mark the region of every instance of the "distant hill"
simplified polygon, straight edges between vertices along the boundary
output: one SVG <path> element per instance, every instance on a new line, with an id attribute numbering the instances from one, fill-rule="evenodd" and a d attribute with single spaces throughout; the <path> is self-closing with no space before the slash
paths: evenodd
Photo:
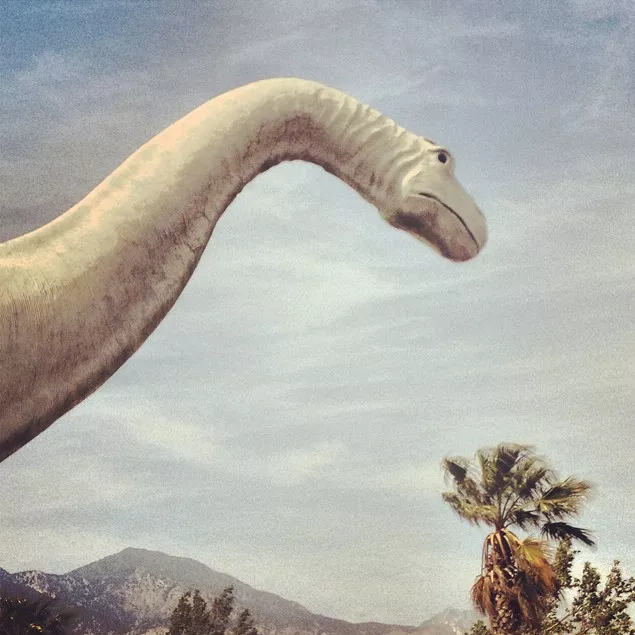
<path id="1" fill-rule="evenodd" d="M 268 592 L 260 591 L 226 574 L 217 572 L 194 560 L 141 549 L 129 548 L 60 576 L 33 570 L 10 574 L 0 568 L 0 594 L 23 594 L 44 593 L 77 610 L 80 616 L 75 632 L 85 635 L 147 635 L 165 633 L 169 617 L 179 598 L 185 591 L 198 588 L 205 599 L 211 599 L 228 586 L 233 586 L 237 609 L 249 608 L 260 631 L 267 635 L 461 635 L 476 618 L 474 613 L 448 610 L 427 620 L 420 627 L 371 623 L 356 624 L 312 613 L 301 605 Z"/>
<path id="2" fill-rule="evenodd" d="M 482 618 L 475 610 L 461 610 L 449 608 L 424 621 L 418 628 L 417 632 L 421 635 L 461 635 L 470 629 L 473 623 Z"/>

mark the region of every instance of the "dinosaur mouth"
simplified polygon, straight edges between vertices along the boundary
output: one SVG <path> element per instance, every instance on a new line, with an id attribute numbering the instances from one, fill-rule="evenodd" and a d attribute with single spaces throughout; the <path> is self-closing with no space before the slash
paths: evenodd
<path id="1" fill-rule="evenodd" d="M 432 203 L 421 210 L 421 202 L 417 205 L 413 199 L 408 207 L 399 211 L 390 221 L 392 225 L 409 233 L 432 248 L 445 258 L 458 262 L 466 261 L 476 256 L 482 247 L 462 217 L 449 206 L 433 194 L 422 192 L 417 195 L 417 199 L 426 198 Z"/>
<path id="2" fill-rule="evenodd" d="M 474 235 L 474 234 L 463 218 L 453 209 L 445 203 L 439 198 L 433 194 L 425 192 L 420 192 L 419 196 L 426 198 L 432 199 L 438 203 L 455 217 L 461 224 L 474 243 L 478 252 L 481 248 L 482 247 Z"/>

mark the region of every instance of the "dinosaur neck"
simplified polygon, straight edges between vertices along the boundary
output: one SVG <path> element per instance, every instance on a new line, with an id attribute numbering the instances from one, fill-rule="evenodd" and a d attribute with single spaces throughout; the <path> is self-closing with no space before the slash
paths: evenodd
<path id="1" fill-rule="evenodd" d="M 378 206 L 388 199 L 416 159 L 420 147 L 418 139 L 372 109 L 339 92 L 312 82 L 282 79 L 261 81 L 227 93 L 204 104 L 145 144 L 72 209 L 42 228 L 0 245 L 0 358 L 4 370 L 0 374 L 0 461 L 10 455 L 99 387 L 136 351 L 174 304 L 193 271 L 219 217 L 244 186 L 258 174 L 284 160 L 302 159 L 319 164 L 355 188 L 363 197 Z"/>

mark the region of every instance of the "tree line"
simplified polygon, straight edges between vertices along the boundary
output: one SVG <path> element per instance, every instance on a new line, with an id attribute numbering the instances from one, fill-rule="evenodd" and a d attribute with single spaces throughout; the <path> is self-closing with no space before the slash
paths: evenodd
<path id="1" fill-rule="evenodd" d="M 203 599 L 198 589 L 183 594 L 171 614 L 166 635 L 259 635 L 249 609 L 244 609 L 234 616 L 235 603 L 234 588 L 229 586 L 211 600 L 210 605 Z M 36 598 L 27 598 L 10 595 L 0 598 L 0 635 L 69 635 L 75 632 L 79 615 L 73 610 L 69 609 L 55 599 L 43 595 Z"/>
<path id="2" fill-rule="evenodd" d="M 233 586 L 227 586 L 218 597 L 214 597 L 209 607 L 197 588 L 193 592 L 187 592 L 181 596 L 170 618 L 169 628 L 166 635 L 259 635 L 249 609 L 242 610 L 235 619 L 232 619 L 235 601 L 234 590 Z"/>

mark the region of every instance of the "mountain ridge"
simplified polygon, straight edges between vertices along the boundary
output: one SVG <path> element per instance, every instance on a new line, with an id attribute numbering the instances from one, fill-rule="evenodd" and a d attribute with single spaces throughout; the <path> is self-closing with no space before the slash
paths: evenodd
<path id="1" fill-rule="evenodd" d="M 439 614 L 431 617 L 418 626 L 366 622 L 356 623 L 313 613 L 300 604 L 269 592 L 259 590 L 228 574 L 219 572 L 196 560 L 135 547 L 128 548 L 62 574 L 51 574 L 35 570 L 10 573 L 0 569 L 0 591 L 19 588 L 32 593 L 43 593 L 57 598 L 67 605 L 76 607 L 81 618 L 75 631 L 84 635 L 148 635 L 165 632 L 172 610 L 183 593 L 198 588 L 205 599 L 210 600 L 228 586 L 234 586 L 235 606 L 238 611 L 248 607 L 262 635 L 459 635 L 465 631 L 456 629 L 454 623 L 458 619 L 454 614 L 450 620 Z"/>

